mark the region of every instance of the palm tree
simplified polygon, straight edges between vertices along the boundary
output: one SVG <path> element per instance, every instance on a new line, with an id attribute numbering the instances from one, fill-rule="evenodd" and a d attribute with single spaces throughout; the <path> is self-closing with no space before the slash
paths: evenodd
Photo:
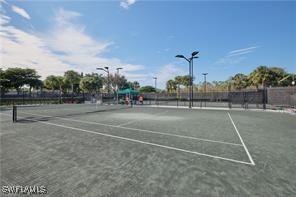
<path id="1" fill-rule="evenodd" d="M 182 76 L 177 76 L 176 75 L 175 80 L 177 86 L 178 92 L 177 90 L 178 97 L 179 99 L 181 95 L 180 94 L 181 89 L 180 88 L 181 85 L 184 85 L 184 77 Z"/>
<path id="2" fill-rule="evenodd" d="M 167 91 L 170 93 L 171 92 L 172 92 L 176 91 L 177 87 L 177 85 L 176 81 L 172 80 L 168 80 L 166 84 Z"/>
<path id="3" fill-rule="evenodd" d="M 186 86 L 184 87 L 189 87 L 191 79 L 191 76 L 187 75 L 183 76 L 182 77 L 182 85 Z"/>
<path id="4" fill-rule="evenodd" d="M 287 76 L 287 75 L 286 71 L 282 68 L 276 67 L 271 67 L 270 70 L 271 84 L 268 85 L 276 86 L 280 86 L 286 84 L 282 82 L 286 82 L 283 80 L 281 80 Z"/>
<path id="5" fill-rule="evenodd" d="M 103 82 L 103 78 L 99 75 L 94 73 L 90 74 L 87 74 L 81 79 L 80 84 L 80 88 L 84 91 L 88 92 L 89 93 L 97 93 L 102 86 Z"/>
<path id="6" fill-rule="evenodd" d="M 190 81 L 191 77 L 188 75 L 184 75 L 186 76 L 177 76 L 175 77 L 175 81 L 177 84 L 178 85 L 182 85 L 186 87 L 188 87 L 190 85 Z"/>
<path id="7" fill-rule="evenodd" d="M 246 88 L 248 85 L 248 80 L 247 76 L 241 73 L 236 74 L 234 77 L 231 78 L 233 86 L 235 87 L 233 88 L 240 90 Z"/>
<path id="8" fill-rule="evenodd" d="M 138 81 L 134 81 L 133 84 L 134 89 L 137 90 L 140 88 L 140 83 Z"/>
<path id="9" fill-rule="evenodd" d="M 51 89 L 53 91 L 57 89 L 58 89 L 58 84 L 57 77 L 53 75 L 49 75 L 45 80 L 44 82 L 45 86 L 47 89 Z"/>
<path id="10" fill-rule="evenodd" d="M 81 79 L 81 75 L 75 71 L 71 70 L 67 71 L 64 74 L 65 81 L 70 83 L 71 85 L 72 94 L 74 91 L 74 85 L 78 85 Z"/>
<path id="11" fill-rule="evenodd" d="M 55 81 L 56 79 L 56 84 L 61 94 L 62 90 L 63 92 L 64 83 L 65 85 L 65 80 L 63 76 L 54 76 L 56 77 Z"/>
<path id="12" fill-rule="evenodd" d="M 249 79 L 250 83 L 256 87 L 257 90 L 259 86 L 260 84 L 263 87 L 269 83 L 270 81 L 270 71 L 268 67 L 264 66 L 259 66 L 250 74 Z"/>

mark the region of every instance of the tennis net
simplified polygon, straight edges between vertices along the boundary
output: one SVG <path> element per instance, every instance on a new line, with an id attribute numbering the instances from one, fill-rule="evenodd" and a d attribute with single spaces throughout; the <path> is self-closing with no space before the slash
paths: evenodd
<path id="1" fill-rule="evenodd" d="M 31 120 L 37 120 L 46 118 L 59 117 L 73 117 L 77 116 L 90 115 L 94 113 L 109 112 L 118 110 L 127 109 L 132 107 L 131 105 L 115 104 L 97 104 L 94 103 L 90 104 L 59 104 L 37 105 L 17 105 L 13 106 L 13 122 L 21 121 L 22 120 L 26 121 Z"/>

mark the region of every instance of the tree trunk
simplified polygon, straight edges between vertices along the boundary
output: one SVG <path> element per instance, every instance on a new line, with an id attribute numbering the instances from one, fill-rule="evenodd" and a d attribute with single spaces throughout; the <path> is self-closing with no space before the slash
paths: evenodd
<path id="1" fill-rule="evenodd" d="M 17 88 L 16 87 L 17 95 L 20 95 L 20 90 L 21 89 Z"/>
<path id="2" fill-rule="evenodd" d="M 59 90 L 59 103 L 62 104 L 62 87 L 60 85 Z"/>

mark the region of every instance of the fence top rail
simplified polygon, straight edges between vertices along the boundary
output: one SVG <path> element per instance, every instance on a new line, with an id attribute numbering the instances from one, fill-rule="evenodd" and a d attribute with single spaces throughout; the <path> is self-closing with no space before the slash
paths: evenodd
<path id="1" fill-rule="evenodd" d="M 296 88 L 296 86 L 289 86 L 285 87 L 267 87 L 267 89 L 292 89 Z"/>

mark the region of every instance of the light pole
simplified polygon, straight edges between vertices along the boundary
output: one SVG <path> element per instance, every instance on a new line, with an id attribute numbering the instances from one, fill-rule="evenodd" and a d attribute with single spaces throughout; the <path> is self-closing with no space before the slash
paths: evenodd
<path id="1" fill-rule="evenodd" d="M 119 104 L 119 97 L 118 93 L 119 85 L 119 70 L 124 68 L 119 67 L 117 69 L 116 67 L 117 73 L 117 80 L 116 89 L 117 93 L 116 91 L 117 95 L 116 93 L 117 99 L 117 104 Z"/>
<path id="2" fill-rule="evenodd" d="M 153 78 L 155 81 L 155 91 L 156 93 L 157 85 L 157 77 L 153 77 Z"/>
<path id="3" fill-rule="evenodd" d="M 110 86 L 109 82 L 110 84 L 109 75 L 109 67 L 99 68 L 101 67 L 95 69 L 100 70 L 102 70 L 107 73 L 107 89 L 108 95 L 110 92 Z"/>
<path id="4" fill-rule="evenodd" d="M 195 56 L 199 53 L 198 51 L 194 51 L 194 53 L 193 51 L 190 58 L 187 58 L 183 55 L 178 55 L 174 56 L 177 58 L 181 58 L 186 60 L 189 64 L 189 77 L 190 75 L 189 82 L 189 107 L 190 109 L 193 105 L 193 60 L 194 58 L 198 58 L 198 56 Z"/>
<path id="5" fill-rule="evenodd" d="M 295 95 L 295 75 L 293 75 L 291 84 L 292 84 L 293 91 L 293 95 Z M 296 105 L 295 99 L 293 103 L 294 109 L 295 107 L 295 103 Z"/>
<path id="6" fill-rule="evenodd" d="M 155 104 L 157 104 L 157 77 L 153 77 L 155 84 Z"/>
<path id="7" fill-rule="evenodd" d="M 124 69 L 122 67 L 118 67 L 117 69 L 116 67 L 117 73 L 118 77 L 119 75 L 119 70 Z"/>
<path id="8" fill-rule="evenodd" d="M 206 108 L 206 101 L 207 97 L 206 93 L 207 89 L 207 85 L 206 82 L 207 84 L 206 79 L 206 75 L 209 73 L 202 73 L 203 76 L 204 74 L 204 95 L 203 93 L 204 97 L 204 103 Z"/>
<path id="9" fill-rule="evenodd" d="M 207 90 L 207 85 L 206 82 L 207 84 L 206 79 L 206 75 L 209 73 L 202 73 L 203 76 L 204 74 L 204 92 L 208 91 Z"/>

